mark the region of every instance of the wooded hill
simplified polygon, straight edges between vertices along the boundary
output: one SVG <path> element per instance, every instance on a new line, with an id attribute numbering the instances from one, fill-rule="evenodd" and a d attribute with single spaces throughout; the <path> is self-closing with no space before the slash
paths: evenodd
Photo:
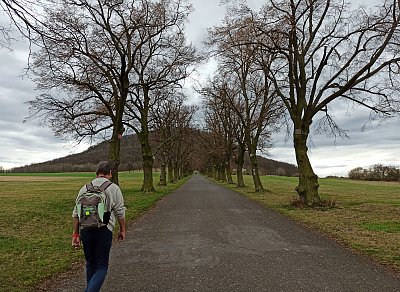
<path id="1" fill-rule="evenodd" d="M 10 172 L 18 173 L 43 172 L 91 172 L 95 171 L 97 163 L 103 160 L 107 160 L 109 143 L 105 141 L 90 147 L 86 150 L 80 153 L 75 154 L 45 162 L 28 165 L 11 169 Z M 142 169 L 142 155 L 139 141 L 136 135 L 124 136 L 121 142 L 121 158 L 120 171 L 137 171 Z M 297 175 L 298 170 L 295 165 L 277 161 L 258 156 L 260 174 L 265 175 L 277 175 L 292 176 Z M 247 154 L 244 166 L 245 172 L 249 173 L 251 168 Z M 156 169 L 161 167 L 156 155 L 154 166 Z"/>

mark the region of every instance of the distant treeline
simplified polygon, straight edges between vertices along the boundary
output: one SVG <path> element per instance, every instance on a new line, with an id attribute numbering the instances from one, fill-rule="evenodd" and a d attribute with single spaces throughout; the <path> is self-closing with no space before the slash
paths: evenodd
<path id="1" fill-rule="evenodd" d="M 14 168 L 10 170 L 2 172 L 15 173 L 52 173 L 73 172 L 95 172 L 97 165 L 97 163 L 72 164 L 70 163 L 52 163 L 52 161 L 48 162 L 28 165 L 26 166 Z M 120 164 L 119 171 L 136 171 L 141 170 L 141 164 L 124 163 Z"/>
<path id="2" fill-rule="evenodd" d="M 19 173 L 38 173 L 51 172 L 55 173 L 60 172 L 94 172 L 99 161 L 107 159 L 109 143 L 106 141 L 90 147 L 81 153 L 75 154 L 45 162 L 18 167 L 9 170 L 6 172 Z M 119 171 L 137 171 L 142 170 L 142 156 L 139 142 L 136 135 L 130 135 L 124 137 L 121 142 L 121 163 L 119 167 Z M 298 170 L 295 165 L 277 161 L 258 156 L 259 171 L 261 175 L 297 176 Z M 249 159 L 246 155 L 244 167 L 247 174 L 251 174 L 251 167 Z M 160 169 L 160 162 L 155 158 L 154 169 Z"/>
<path id="3" fill-rule="evenodd" d="M 348 178 L 356 180 L 375 181 L 400 181 L 400 169 L 393 166 L 385 166 L 381 164 L 376 164 L 367 169 L 360 167 L 355 168 L 348 172 Z"/>
<path id="4" fill-rule="evenodd" d="M 13 168 L 8 172 L 19 173 L 39 173 L 48 172 L 52 173 L 61 172 L 94 172 L 98 163 L 103 160 L 108 160 L 108 151 L 109 143 L 105 141 L 91 147 L 80 153 L 70 155 L 41 163 L 37 163 L 20 167 Z M 123 138 L 121 142 L 121 163 L 119 167 L 119 171 L 127 171 L 142 170 L 142 159 L 139 142 L 136 135 L 131 135 Z M 156 163 L 154 167 L 158 167 Z"/>

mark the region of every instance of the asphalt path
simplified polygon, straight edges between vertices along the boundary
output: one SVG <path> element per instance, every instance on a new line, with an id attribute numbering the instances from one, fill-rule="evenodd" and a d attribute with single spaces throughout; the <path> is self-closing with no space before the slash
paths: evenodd
<path id="1" fill-rule="evenodd" d="M 127 240 L 113 245 L 111 255 L 109 271 L 102 291 L 306 291 L 400 291 L 400 278 L 389 270 L 373 262 L 367 258 L 354 253 L 332 240 L 308 229 L 287 218 L 261 206 L 234 192 L 211 182 L 203 176 L 195 175 L 183 186 L 157 203 L 155 207 L 127 228 Z M 56 291 L 83 291 L 85 284 L 83 269 L 79 277 L 72 277 L 58 282 Z"/>

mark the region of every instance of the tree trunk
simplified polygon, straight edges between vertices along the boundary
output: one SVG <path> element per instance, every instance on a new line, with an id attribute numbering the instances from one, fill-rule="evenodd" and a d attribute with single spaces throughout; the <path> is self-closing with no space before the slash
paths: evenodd
<path id="1" fill-rule="evenodd" d="M 119 127 L 114 127 L 114 129 L 112 137 L 109 142 L 109 147 L 108 158 L 109 162 L 113 165 L 112 176 L 111 181 L 116 184 L 118 185 L 119 183 L 119 174 L 120 154 L 120 146 L 121 142 L 119 134 L 120 131 L 115 130 Z"/>
<path id="2" fill-rule="evenodd" d="M 112 174 L 113 174 L 112 178 L 111 179 L 112 182 L 118 185 L 119 183 L 118 174 L 118 170 L 120 162 L 119 151 L 120 153 L 121 145 L 121 140 L 117 138 L 119 137 L 117 135 L 113 135 L 113 136 L 109 142 L 108 155 L 108 159 L 113 166 Z"/>
<path id="3" fill-rule="evenodd" d="M 168 181 L 169 183 L 173 183 L 174 182 L 173 171 L 173 164 L 170 159 L 168 162 Z"/>
<path id="4" fill-rule="evenodd" d="M 143 160 L 143 171 L 144 175 L 143 184 L 141 190 L 143 192 L 152 192 L 156 189 L 154 189 L 153 180 L 153 168 L 154 158 L 152 152 L 152 151 L 149 140 L 148 133 L 147 125 L 142 125 L 142 131 L 138 136 L 140 140 Z"/>
<path id="5" fill-rule="evenodd" d="M 152 155 L 143 155 L 143 171 L 144 175 L 143 184 L 141 190 L 143 192 L 151 192 L 155 191 L 153 183 L 153 165 L 154 159 Z"/>
<path id="6" fill-rule="evenodd" d="M 183 165 L 180 165 L 179 168 L 179 178 L 182 179 L 184 178 L 184 170 Z"/>
<path id="7" fill-rule="evenodd" d="M 252 169 L 252 174 L 255 190 L 257 192 L 261 192 L 265 191 L 264 187 L 263 186 L 259 175 L 259 171 L 258 166 L 257 157 L 255 153 L 252 153 L 248 156 L 250 156 L 250 160 Z"/>
<path id="8" fill-rule="evenodd" d="M 212 162 L 211 171 L 212 177 L 215 181 L 217 179 L 217 175 L 216 168 L 214 162 Z"/>
<path id="9" fill-rule="evenodd" d="M 237 187 L 244 187 L 246 186 L 244 182 L 243 171 L 243 164 L 240 169 L 238 164 L 237 175 Z"/>
<path id="10" fill-rule="evenodd" d="M 221 172 L 221 180 L 222 182 L 226 182 L 227 181 L 226 176 L 226 168 L 224 163 L 223 162 L 220 166 Z"/>
<path id="11" fill-rule="evenodd" d="M 166 186 L 167 184 L 167 178 L 166 169 L 166 165 L 167 164 L 163 163 L 162 162 L 161 167 L 160 180 L 158 185 L 161 186 Z"/>
<path id="12" fill-rule="evenodd" d="M 179 181 L 179 169 L 178 162 L 175 162 L 174 165 L 173 171 L 174 181 Z"/>
<path id="13" fill-rule="evenodd" d="M 227 161 L 226 164 L 226 175 L 228 184 L 233 184 L 232 172 L 231 167 L 230 161 Z"/>
<path id="14" fill-rule="evenodd" d="M 318 181 L 318 176 L 314 172 L 308 157 L 308 148 L 306 144 L 308 136 L 308 131 L 295 130 L 294 137 L 294 145 L 296 157 L 297 162 L 299 170 L 299 184 L 296 189 L 301 201 L 310 206 L 310 205 L 319 204 L 321 200 L 318 191 L 319 186 Z"/>
<path id="15" fill-rule="evenodd" d="M 177 165 L 176 168 L 176 177 L 177 181 L 181 180 L 181 170 L 179 165 Z"/>
<path id="16" fill-rule="evenodd" d="M 233 155 L 233 144 L 231 135 L 229 134 L 227 138 L 227 143 L 225 159 L 225 165 L 224 165 L 226 173 L 226 179 L 228 183 L 229 184 L 233 184 L 232 173 L 231 166 L 231 162 Z"/>
<path id="17" fill-rule="evenodd" d="M 244 157 L 245 153 L 245 149 L 244 145 L 239 145 L 238 156 L 236 160 L 237 164 L 237 187 L 245 187 L 245 185 L 243 175 Z"/>

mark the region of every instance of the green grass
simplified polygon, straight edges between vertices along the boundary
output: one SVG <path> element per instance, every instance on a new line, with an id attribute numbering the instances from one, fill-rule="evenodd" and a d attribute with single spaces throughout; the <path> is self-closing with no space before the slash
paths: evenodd
<path id="1" fill-rule="evenodd" d="M 372 222 L 364 223 L 361 225 L 364 229 L 372 231 L 380 231 L 390 233 L 400 233 L 400 222 L 393 221 L 389 221 L 387 222 L 380 222 L 374 223 Z"/>
<path id="2" fill-rule="evenodd" d="M 251 177 L 246 175 L 245 180 L 247 187 L 238 188 L 234 185 L 223 184 L 258 202 L 319 231 L 360 252 L 370 256 L 376 260 L 400 272 L 400 183 L 374 182 L 355 181 L 343 179 L 319 179 L 320 187 L 320 195 L 324 199 L 336 202 L 336 207 L 322 210 L 294 208 L 290 202 L 299 198 L 294 190 L 298 183 L 298 178 L 267 176 L 262 177 L 262 182 L 267 191 L 263 193 L 255 193 Z"/>
<path id="3" fill-rule="evenodd" d="M 94 176 L 90 173 L 64 173 L 60 174 L 38 174 L 0 175 L 0 263 L 0 291 L 29 291 L 42 281 L 58 273 L 69 270 L 74 263 L 83 261 L 82 250 L 73 250 L 71 247 L 72 219 L 71 215 L 77 193 L 81 186 Z M 143 177 L 142 173 L 120 173 L 120 185 L 124 195 L 125 205 L 127 209 L 126 216 L 127 220 L 132 220 L 151 207 L 159 199 L 183 184 L 185 180 L 163 187 L 156 186 L 156 192 L 145 194 L 140 192 Z M 158 174 L 154 174 L 154 183 L 158 181 Z"/>

